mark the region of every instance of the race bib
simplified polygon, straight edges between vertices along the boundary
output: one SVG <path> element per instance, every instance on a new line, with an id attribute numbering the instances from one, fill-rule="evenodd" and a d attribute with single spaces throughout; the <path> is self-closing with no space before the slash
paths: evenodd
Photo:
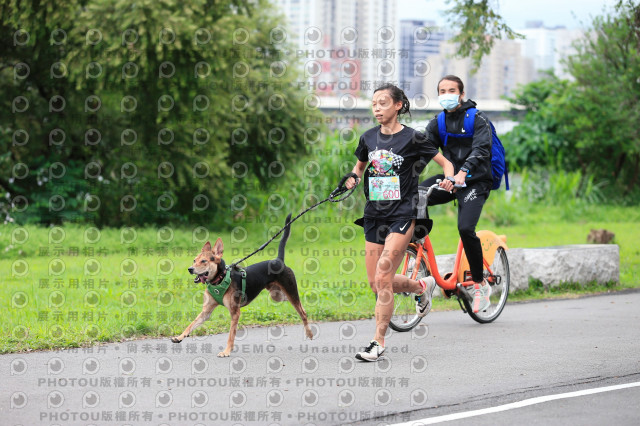
<path id="1" fill-rule="evenodd" d="M 384 177 L 369 177 L 369 198 L 371 201 L 394 200 L 400 200 L 400 181 L 398 176 L 388 176 Z"/>

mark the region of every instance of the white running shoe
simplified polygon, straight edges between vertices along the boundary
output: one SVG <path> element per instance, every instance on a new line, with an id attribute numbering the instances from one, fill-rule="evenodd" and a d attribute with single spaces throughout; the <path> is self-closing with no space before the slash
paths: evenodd
<path id="1" fill-rule="evenodd" d="M 364 351 L 358 352 L 355 356 L 357 359 L 370 362 L 377 361 L 381 356 L 385 350 L 385 348 L 381 346 L 376 340 L 372 340 L 369 345 Z"/>
<path id="2" fill-rule="evenodd" d="M 416 314 L 421 318 L 425 316 L 430 312 L 432 304 L 432 294 L 434 289 L 436 285 L 435 279 L 432 275 L 427 277 L 417 280 L 423 283 L 425 290 L 422 294 L 416 295 Z"/>
<path id="3" fill-rule="evenodd" d="M 474 284 L 474 294 L 472 308 L 474 313 L 486 310 L 490 305 L 491 286 L 484 279 L 482 285 L 478 284 L 479 283 Z"/>

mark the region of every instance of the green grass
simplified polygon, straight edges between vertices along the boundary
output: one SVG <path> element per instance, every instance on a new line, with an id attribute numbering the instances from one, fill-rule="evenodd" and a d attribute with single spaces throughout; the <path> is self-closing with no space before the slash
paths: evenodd
<path id="1" fill-rule="evenodd" d="M 203 288 L 201 284 L 194 284 L 186 269 L 202 246 L 203 229 L 135 229 L 135 240 L 130 229 L 104 229 L 97 233 L 85 227 L 70 225 L 60 228 L 0 226 L 0 266 L 5 273 L 0 292 L 0 307 L 3 311 L 0 340 L 0 353 L 80 346 L 147 336 L 170 336 L 180 333 L 201 310 Z M 374 300 L 366 279 L 361 228 L 351 224 L 359 209 L 342 210 L 324 205 L 294 223 L 285 259 L 296 273 L 303 304 L 312 321 L 339 321 L 372 317 Z M 510 301 L 535 298 L 560 297 L 637 287 L 640 273 L 640 246 L 636 243 L 640 232 L 640 215 L 636 208 L 579 205 L 574 215 L 565 208 L 510 201 L 507 195 L 500 192 L 490 198 L 477 229 L 489 229 L 508 236 L 507 244 L 512 248 L 585 243 L 590 229 L 606 228 L 614 232 L 620 248 L 621 284 L 609 286 L 567 284 L 553 289 L 535 288 L 511 294 Z M 235 221 L 233 230 L 208 235 L 210 242 L 221 236 L 225 244 L 225 258 L 228 263 L 253 251 L 283 225 L 284 213 L 276 212 L 257 217 L 246 216 Z M 298 324 L 300 320 L 290 303 L 273 303 L 265 292 L 242 312 L 240 325 Z M 440 206 L 430 211 L 435 224 L 431 237 L 436 254 L 454 253 L 457 245 L 456 215 L 454 206 Z M 196 334 L 228 332 L 228 310 L 219 307 Z M 248 264 L 274 257 L 278 244 L 277 239 L 263 252 L 248 260 Z M 434 309 L 457 309 L 457 302 L 437 300 Z"/>

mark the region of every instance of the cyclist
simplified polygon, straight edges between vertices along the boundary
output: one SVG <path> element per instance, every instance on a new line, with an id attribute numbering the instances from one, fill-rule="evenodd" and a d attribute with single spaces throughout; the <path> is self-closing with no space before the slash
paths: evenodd
<path id="1" fill-rule="evenodd" d="M 441 149 L 444 155 L 455 167 L 455 175 L 446 178 L 465 187 L 457 189 L 452 193 L 441 191 L 434 191 L 429 198 L 428 205 L 435 205 L 457 200 L 458 206 L 458 229 L 469 264 L 472 278 L 475 283 L 473 291 L 474 295 L 472 306 L 474 313 L 484 310 L 490 305 L 491 286 L 483 279 L 483 256 L 481 243 L 475 231 L 483 206 L 489 195 L 492 186 L 491 157 L 491 147 L 492 135 L 489 121 L 483 112 L 478 111 L 475 118 L 473 138 L 467 138 L 448 136 L 446 147 L 439 136 L 438 120 L 434 119 L 429 122 L 426 130 L 428 139 Z M 463 123 L 467 109 L 477 107 L 473 100 L 464 100 L 464 84 L 458 76 L 447 75 L 439 81 L 437 88 L 439 103 L 444 108 L 446 131 L 450 133 L 464 134 Z M 430 186 L 438 179 L 446 179 L 441 173 L 422 182 L 420 186 Z"/>
<path id="2" fill-rule="evenodd" d="M 431 294 L 436 284 L 432 276 L 417 282 L 395 273 L 402 260 L 416 225 L 416 211 L 419 175 L 432 158 L 441 165 L 448 176 L 453 175 L 453 166 L 422 133 L 399 123 L 398 116 L 409 112 L 410 103 L 402 90 L 391 84 L 386 84 L 373 91 L 372 110 L 379 124 L 361 135 L 355 154 L 358 160 L 353 170 L 359 179 L 349 178 L 345 186 L 350 189 L 357 185 L 363 175 L 365 179 L 364 191 L 367 201 L 362 218 L 355 222 L 365 228 L 365 261 L 369 283 L 377 298 L 375 310 L 376 327 L 374 338 L 366 349 L 356 354 L 356 358 L 365 361 L 377 361 L 386 348 L 384 338 L 393 312 L 394 292 L 412 292 L 420 295 L 418 305 L 419 315 L 426 315 L 431 305 Z M 453 189 L 453 182 L 442 181 L 441 186 L 449 191 Z"/>

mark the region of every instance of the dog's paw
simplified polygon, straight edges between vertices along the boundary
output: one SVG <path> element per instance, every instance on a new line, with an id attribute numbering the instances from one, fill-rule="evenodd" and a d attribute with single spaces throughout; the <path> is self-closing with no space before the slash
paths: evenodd
<path id="1" fill-rule="evenodd" d="M 230 350 L 228 353 L 225 349 L 225 351 L 223 351 L 217 354 L 217 357 L 229 357 L 230 355 Z"/>
<path id="2" fill-rule="evenodd" d="M 180 339 L 177 337 L 172 337 L 171 340 L 173 343 L 181 343 L 182 339 Z"/>

